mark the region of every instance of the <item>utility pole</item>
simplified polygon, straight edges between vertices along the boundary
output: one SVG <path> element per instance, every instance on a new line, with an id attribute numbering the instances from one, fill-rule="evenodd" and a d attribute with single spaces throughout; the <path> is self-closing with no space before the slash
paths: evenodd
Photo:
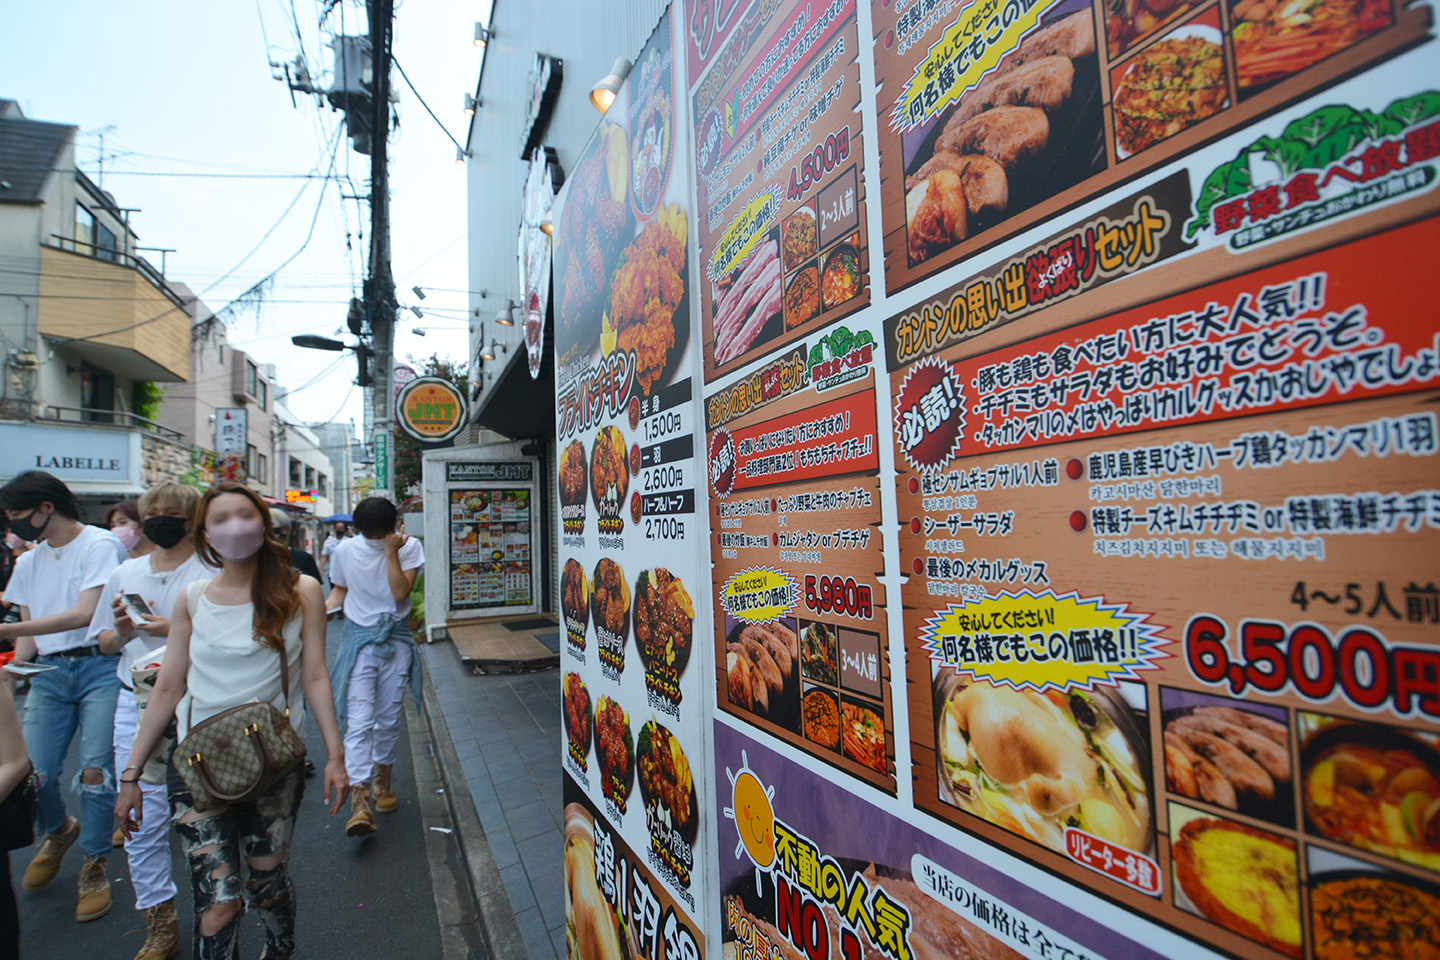
<path id="1" fill-rule="evenodd" d="M 393 486 L 393 341 L 396 304 L 390 258 L 390 236 L 388 182 L 389 85 L 393 34 L 393 0 L 371 0 L 368 4 L 373 71 L 371 157 L 371 230 L 370 275 L 367 290 L 366 312 L 369 318 L 373 356 L 373 451 L 375 462 L 377 495 L 389 493 Z"/>

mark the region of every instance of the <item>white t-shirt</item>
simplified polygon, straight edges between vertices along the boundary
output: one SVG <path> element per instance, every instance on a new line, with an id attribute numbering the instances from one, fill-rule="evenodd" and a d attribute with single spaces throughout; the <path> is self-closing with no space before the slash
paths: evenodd
<path id="1" fill-rule="evenodd" d="M 218 572 L 205 564 L 198 555 L 193 554 L 176 568 L 156 573 L 152 566 L 153 554 L 126 561 L 112 572 L 105 585 L 88 631 L 88 639 L 98 642 L 99 632 L 115 628 L 112 601 L 123 592 L 139 594 L 157 617 L 170 618 L 186 586 L 197 579 L 216 576 Z M 130 641 L 122 648 L 117 673 L 125 687 L 131 687 L 130 667 L 135 659 L 165 645 L 168 638 L 137 630 Z"/>
<path id="2" fill-rule="evenodd" d="M 341 543 L 344 542 L 342 538 L 337 538 L 334 534 L 328 535 L 322 546 L 321 552 L 323 557 L 330 557 Z"/>
<path id="3" fill-rule="evenodd" d="M 42 542 L 19 558 L 5 593 L 6 601 L 28 607 L 31 619 L 38 619 L 73 609 L 77 604 L 80 593 L 90 589 L 103 587 L 113 571 L 127 559 L 128 553 L 119 539 L 110 531 L 86 525 L 75 539 L 58 549 Z M 87 624 L 72 629 L 35 637 L 38 654 L 48 655 L 92 644 Z M 106 605 L 103 596 L 99 606 Z"/>
<path id="4" fill-rule="evenodd" d="M 390 589 L 386 568 L 386 550 L 370 547 L 366 538 L 357 536 L 343 541 L 331 557 L 329 563 L 329 576 L 332 584 L 347 588 L 343 608 L 346 619 L 358 626 L 367 627 L 376 625 L 382 615 L 395 614 L 402 620 L 407 618 L 412 607 L 409 595 L 397 605 Z M 424 548 L 418 539 L 411 537 L 400 547 L 399 558 L 401 571 L 424 568 Z"/>

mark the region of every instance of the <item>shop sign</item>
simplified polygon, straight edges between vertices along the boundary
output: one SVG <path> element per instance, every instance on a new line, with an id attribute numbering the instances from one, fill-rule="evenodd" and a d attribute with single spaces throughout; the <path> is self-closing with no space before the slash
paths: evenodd
<path id="1" fill-rule="evenodd" d="M 527 80 L 526 115 L 522 127 L 519 146 L 519 157 L 525 160 L 535 148 L 546 130 L 563 80 L 563 60 L 543 54 L 537 53 Z"/>
<path id="2" fill-rule="evenodd" d="M 557 180 L 562 182 L 555 150 L 549 147 L 535 149 L 531 154 L 523 198 L 523 217 L 519 240 L 519 264 L 524 313 L 523 324 L 528 366 L 532 378 L 538 378 L 543 361 L 544 324 L 549 301 L 551 274 L 551 238 L 540 229 L 541 222 L 550 211 L 554 200 Z"/>
<path id="3" fill-rule="evenodd" d="M 533 476 L 533 464 L 528 461 L 451 461 L 446 463 L 446 478 L 448 482 L 465 481 L 530 481 Z"/>
<path id="4" fill-rule="evenodd" d="M 247 410 L 242 408 L 221 408 L 216 411 L 216 451 L 220 454 L 245 453 L 247 444 Z"/>
<path id="5" fill-rule="evenodd" d="M 315 502 L 318 498 L 318 490 L 307 490 L 287 489 L 285 492 L 285 499 L 288 504 L 305 504 Z"/>
<path id="6" fill-rule="evenodd" d="M 459 388 L 444 379 L 433 377 L 421 377 L 406 385 L 398 397 L 399 425 L 408 435 L 423 443 L 440 443 L 452 438 L 463 429 L 468 419 L 465 398 Z M 379 466 L 377 453 L 377 484 Z"/>
<path id="7" fill-rule="evenodd" d="M 56 427 L 11 422 L 0 424 L 0 449 L 5 450 L 3 474 L 14 475 L 27 470 L 44 470 L 63 480 L 134 482 L 132 464 L 138 462 L 138 434 L 133 431 Z"/>

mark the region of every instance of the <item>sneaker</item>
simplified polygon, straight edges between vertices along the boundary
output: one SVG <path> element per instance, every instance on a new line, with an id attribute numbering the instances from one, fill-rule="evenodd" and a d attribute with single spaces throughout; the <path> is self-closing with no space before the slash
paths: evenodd
<path id="1" fill-rule="evenodd" d="M 364 837 L 373 834 L 377 828 L 371 802 L 370 785 L 363 783 L 351 786 L 352 813 L 346 825 L 346 835 L 353 837 Z"/>
<path id="2" fill-rule="evenodd" d="M 55 878 L 58 873 L 61 862 L 67 851 L 79 836 L 81 828 L 79 820 L 74 817 L 67 817 L 62 829 L 45 837 L 38 851 L 26 869 L 23 879 L 23 887 L 30 892 L 38 891 L 49 885 Z"/>
<path id="3" fill-rule="evenodd" d="M 147 937 L 139 952 L 135 956 L 134 960 L 170 960 L 178 954 L 180 943 L 178 921 L 173 898 L 145 910 Z"/>
<path id="4" fill-rule="evenodd" d="M 123 831 L 119 828 L 117 828 L 112 835 L 112 847 L 117 848 L 123 848 L 125 843 L 125 839 Z"/>
<path id="5" fill-rule="evenodd" d="M 100 918 L 109 913 L 112 905 L 110 885 L 106 871 L 106 857 L 93 857 L 86 856 L 80 874 L 78 890 L 78 901 L 75 916 L 76 922 L 89 922 Z"/>
<path id="6" fill-rule="evenodd" d="M 373 773 L 372 784 L 376 812 L 384 814 L 393 813 L 398 807 L 398 800 L 392 789 L 392 766 L 388 764 L 375 764 Z"/>

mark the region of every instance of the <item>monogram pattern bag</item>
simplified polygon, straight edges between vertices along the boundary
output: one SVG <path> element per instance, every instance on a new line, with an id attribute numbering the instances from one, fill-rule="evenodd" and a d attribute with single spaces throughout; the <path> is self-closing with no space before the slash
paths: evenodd
<path id="1" fill-rule="evenodd" d="M 218 807 L 251 801 L 263 795 L 302 761 L 306 752 L 305 744 L 289 722 L 290 705 L 288 661 L 283 648 L 279 651 L 285 707 L 283 712 L 270 703 L 253 702 L 233 707 L 189 727 L 189 733 L 175 750 L 173 764 L 191 794 L 194 811 L 204 812 Z M 193 696 L 189 715 L 193 719 Z"/>

